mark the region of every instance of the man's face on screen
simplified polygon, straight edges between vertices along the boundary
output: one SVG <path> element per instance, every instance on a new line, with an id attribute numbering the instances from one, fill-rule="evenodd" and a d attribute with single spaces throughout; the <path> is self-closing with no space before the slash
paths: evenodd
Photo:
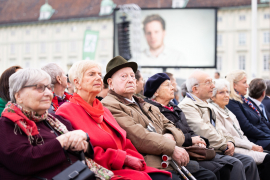
<path id="1" fill-rule="evenodd" d="M 165 36 L 165 32 L 162 27 L 162 24 L 158 21 L 151 21 L 145 25 L 145 36 L 148 44 L 151 50 L 155 50 L 159 48 L 163 45 L 163 40 Z"/>

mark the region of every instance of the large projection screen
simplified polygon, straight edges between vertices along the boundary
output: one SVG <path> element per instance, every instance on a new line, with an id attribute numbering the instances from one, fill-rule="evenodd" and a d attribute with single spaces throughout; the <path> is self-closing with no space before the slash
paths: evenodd
<path id="1" fill-rule="evenodd" d="M 189 9 L 141 9 L 140 28 L 140 49 L 137 53 L 138 56 L 134 56 L 132 50 L 132 43 L 129 43 L 131 58 L 129 61 L 136 61 L 141 68 L 157 68 L 161 67 L 174 68 L 216 68 L 216 39 L 217 25 L 216 20 L 217 12 L 217 8 L 191 8 Z M 132 19 L 129 15 L 122 12 L 117 8 L 114 12 L 114 57 L 120 54 L 121 50 L 118 42 L 119 40 L 118 34 L 119 28 L 119 23 L 123 22 L 123 13 L 128 17 L 124 20 L 130 22 L 129 31 L 129 40 L 131 41 L 134 36 L 133 32 Z"/>

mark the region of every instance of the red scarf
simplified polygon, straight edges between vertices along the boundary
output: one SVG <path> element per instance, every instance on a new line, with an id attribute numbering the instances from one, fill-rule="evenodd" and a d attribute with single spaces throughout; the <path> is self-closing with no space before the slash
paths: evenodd
<path id="1" fill-rule="evenodd" d="M 55 111 L 59 108 L 58 99 L 58 98 L 55 94 L 56 93 L 52 93 L 55 95 L 54 96 L 52 100 L 52 104 L 54 108 L 54 112 Z M 67 94 L 69 93 L 64 92 L 65 97 L 64 100 L 69 101 L 69 99 L 73 96 L 69 94 Z"/>
<path id="2" fill-rule="evenodd" d="M 95 98 L 95 100 L 93 102 L 93 106 L 90 105 L 84 100 L 76 93 L 74 93 L 72 97 L 69 100 L 74 103 L 77 104 L 81 105 L 84 109 L 93 119 L 94 120 L 99 124 L 103 122 L 104 109 L 102 104 L 99 100 Z"/>

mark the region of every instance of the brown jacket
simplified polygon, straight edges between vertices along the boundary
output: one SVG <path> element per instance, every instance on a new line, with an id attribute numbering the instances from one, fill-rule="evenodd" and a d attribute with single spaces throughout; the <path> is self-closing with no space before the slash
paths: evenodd
<path id="1" fill-rule="evenodd" d="M 185 140 L 185 137 L 181 130 L 177 129 L 172 122 L 171 122 L 162 115 L 157 107 L 145 102 L 143 99 L 133 96 L 134 99 L 138 104 L 130 102 L 123 97 L 110 90 L 107 96 L 102 100 L 102 104 L 109 109 L 118 123 L 127 133 L 127 138 L 130 139 L 133 144 L 139 152 L 143 154 L 146 162 L 148 166 L 157 168 L 162 170 L 161 163 L 161 155 L 165 154 L 171 156 L 173 153 L 175 146 L 182 146 Z M 155 128 L 158 133 L 150 132 L 146 129 L 150 122 Z M 171 140 L 163 136 L 161 136 L 165 133 L 171 133 L 174 137 L 176 141 Z"/>

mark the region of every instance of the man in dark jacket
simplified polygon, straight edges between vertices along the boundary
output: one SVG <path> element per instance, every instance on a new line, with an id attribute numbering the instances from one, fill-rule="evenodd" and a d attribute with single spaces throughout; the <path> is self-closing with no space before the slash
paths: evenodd
<path id="1" fill-rule="evenodd" d="M 265 97 L 262 102 L 264 104 L 265 108 L 265 109 L 268 113 L 269 115 L 270 113 L 270 80 L 266 80 L 265 82 L 266 84 L 267 90 L 266 88 L 266 93 Z"/>

